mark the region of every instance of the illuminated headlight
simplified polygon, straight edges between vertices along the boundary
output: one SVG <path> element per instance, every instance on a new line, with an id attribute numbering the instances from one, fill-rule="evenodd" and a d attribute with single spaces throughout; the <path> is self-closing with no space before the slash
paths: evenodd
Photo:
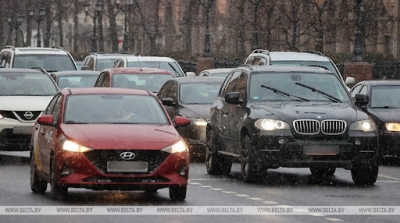
<path id="1" fill-rule="evenodd" d="M 200 126 L 206 126 L 207 124 L 206 120 L 204 119 L 189 119 L 191 120 L 191 124 L 193 125 Z"/>
<path id="2" fill-rule="evenodd" d="M 161 150 L 169 153 L 177 153 L 184 152 L 188 152 L 188 149 L 186 143 L 182 140 L 180 140 L 180 141 L 174 144 L 163 149 Z"/>
<path id="3" fill-rule="evenodd" d="M 93 150 L 87 147 L 83 146 L 82 146 L 76 143 L 69 140 L 66 140 L 63 144 L 62 149 L 66 151 L 75 152 L 86 152 L 91 150 Z"/>
<path id="4" fill-rule="evenodd" d="M 350 125 L 349 130 L 360 130 L 365 132 L 369 132 L 377 130 L 374 122 L 370 120 L 362 120 L 360 121 L 355 122 Z"/>
<path id="5" fill-rule="evenodd" d="M 267 131 L 285 129 L 290 129 L 290 126 L 285 122 L 279 120 L 269 119 L 260 119 L 255 122 L 255 127 L 256 127 L 262 130 L 267 130 Z"/>
<path id="6" fill-rule="evenodd" d="M 0 119 L 3 119 L 4 117 L 4 116 L 0 114 Z"/>
<path id="7" fill-rule="evenodd" d="M 390 131 L 399 132 L 400 130 L 400 123 L 386 123 L 385 125 L 387 130 Z"/>

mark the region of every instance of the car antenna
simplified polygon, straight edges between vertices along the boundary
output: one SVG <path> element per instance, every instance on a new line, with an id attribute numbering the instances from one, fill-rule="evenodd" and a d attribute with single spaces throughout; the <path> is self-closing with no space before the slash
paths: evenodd
<path id="1" fill-rule="evenodd" d="M 140 59 L 139 60 L 138 58 L 138 63 L 141 70 L 142 71 L 143 71 L 140 61 Z M 139 54 L 139 59 L 140 57 L 140 56 Z"/>

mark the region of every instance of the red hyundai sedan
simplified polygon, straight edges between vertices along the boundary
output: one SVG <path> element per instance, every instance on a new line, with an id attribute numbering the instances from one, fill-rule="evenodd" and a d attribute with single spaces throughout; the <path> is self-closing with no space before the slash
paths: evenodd
<path id="1" fill-rule="evenodd" d="M 47 186 L 50 182 L 52 198 L 61 200 L 67 198 L 69 187 L 94 189 L 99 190 L 143 190 L 147 192 L 155 192 L 159 189 L 168 187 L 170 198 L 174 200 L 184 200 L 186 196 L 189 167 L 189 158 L 187 146 L 178 133 L 176 127 L 189 125 L 190 120 L 182 117 L 177 117 L 172 121 L 156 96 L 148 91 L 135 89 L 111 88 L 65 88 L 55 95 L 44 112 L 43 116 L 39 117 L 33 129 L 30 147 L 31 167 L 30 180 L 31 190 L 35 193 L 45 193 Z"/>

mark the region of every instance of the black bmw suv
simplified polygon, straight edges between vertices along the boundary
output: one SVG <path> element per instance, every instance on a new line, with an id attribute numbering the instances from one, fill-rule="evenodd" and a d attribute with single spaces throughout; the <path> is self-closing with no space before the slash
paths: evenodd
<path id="1" fill-rule="evenodd" d="M 308 167 L 314 176 L 319 177 L 335 174 L 336 168 L 344 168 L 350 170 L 354 183 L 358 185 L 370 185 L 376 182 L 378 173 L 377 154 L 378 133 L 375 124 L 371 118 L 359 108 L 368 104 L 368 97 L 364 95 L 357 95 L 355 102 L 352 101 L 344 84 L 335 74 L 322 68 L 310 67 L 248 66 L 244 65 L 234 70 L 227 76 L 211 109 L 211 117 L 208 121 L 206 136 L 207 140 L 206 161 L 206 166 L 208 174 L 229 174 L 233 162 L 240 162 L 242 178 L 246 182 L 252 182 L 257 180 L 265 174 L 268 168 L 291 167 Z"/>

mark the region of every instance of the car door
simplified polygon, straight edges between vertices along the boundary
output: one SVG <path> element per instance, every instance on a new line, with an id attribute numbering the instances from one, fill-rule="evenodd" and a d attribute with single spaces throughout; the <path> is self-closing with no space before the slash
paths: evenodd
<path id="1" fill-rule="evenodd" d="M 240 133 L 243 121 L 247 118 L 247 110 L 245 105 L 246 101 L 247 93 L 246 95 L 247 89 L 248 75 L 244 70 L 240 76 L 235 83 L 234 92 L 239 92 L 239 100 L 243 101 L 243 104 L 238 104 L 232 105 L 227 107 L 229 115 L 228 114 L 229 126 L 229 135 L 228 139 L 231 140 L 230 145 L 230 152 L 240 154 Z"/>

